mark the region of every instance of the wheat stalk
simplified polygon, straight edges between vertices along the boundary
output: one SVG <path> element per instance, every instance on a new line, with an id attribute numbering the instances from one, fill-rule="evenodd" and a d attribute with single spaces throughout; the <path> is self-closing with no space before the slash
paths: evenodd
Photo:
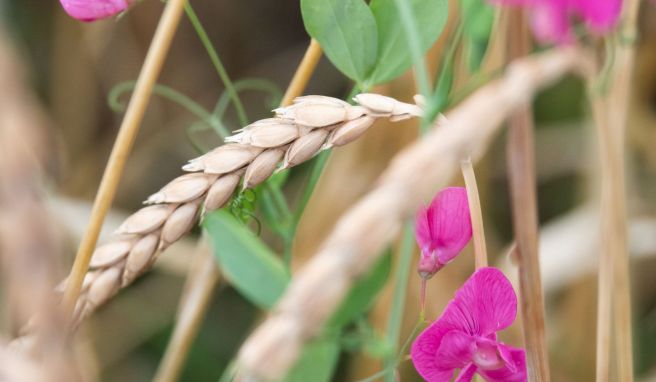
<path id="1" fill-rule="evenodd" d="M 74 324 L 78 323 L 150 267 L 159 253 L 178 240 L 190 230 L 202 214 L 221 208 L 227 204 L 242 179 L 242 189 L 252 188 L 262 183 L 275 171 L 292 167 L 310 159 L 320 151 L 346 144 L 358 138 L 379 118 L 387 118 L 394 121 L 420 116 L 422 111 L 418 106 L 401 102 L 389 97 L 375 94 L 360 94 L 355 97 L 356 106 L 335 98 L 320 96 L 297 97 L 291 106 L 275 109 L 275 117 L 258 121 L 245 127 L 226 139 L 227 143 L 189 162 L 183 169 L 189 173 L 175 179 L 147 199 L 147 206 L 137 211 L 125 220 L 110 239 L 95 250 L 90 261 L 90 270 L 85 276 L 74 314 Z"/>
<path id="2" fill-rule="evenodd" d="M 587 69 L 588 58 L 578 50 L 568 49 L 548 52 L 538 56 L 525 58 L 511 64 L 505 77 L 484 86 L 451 112 L 441 127 L 434 129 L 423 139 L 397 155 L 374 189 L 341 218 L 319 252 L 295 275 L 272 314 L 246 341 L 239 354 L 239 363 L 244 381 L 278 380 L 283 378 L 301 351 L 302 345 L 320 332 L 322 326 L 338 306 L 352 286 L 376 261 L 383 250 L 399 231 L 404 220 L 413 215 L 420 203 L 430 197 L 436 189 L 446 184 L 459 166 L 460 161 L 470 155 L 473 161 L 480 157 L 486 146 L 504 119 L 533 96 L 539 89 L 552 83 L 568 72 Z"/>
<path id="3" fill-rule="evenodd" d="M 630 382 L 634 380 L 632 337 L 629 255 L 627 244 L 627 221 L 624 161 L 625 141 L 631 84 L 635 55 L 634 41 L 622 42 L 620 38 L 633 39 L 637 38 L 637 22 L 640 4 L 640 0 L 632 0 L 624 2 L 620 36 L 614 40 L 615 62 L 609 74 L 610 86 L 606 94 L 595 94 L 590 98 L 599 136 L 601 163 L 601 248 L 599 261 L 598 290 L 596 381 L 603 382 L 612 379 L 613 371 L 612 366 L 616 366 L 617 381 Z M 611 347 L 611 335 L 614 335 L 616 350 Z M 614 349 L 615 359 L 611 358 L 611 353 Z"/>
<path id="4" fill-rule="evenodd" d="M 137 81 L 134 92 L 131 98 L 107 164 L 92 208 L 90 221 L 80 243 L 63 297 L 63 305 L 68 311 L 72 310 L 82 288 L 92 252 L 97 242 L 103 222 L 114 198 L 122 174 L 145 112 L 154 85 L 164 63 L 165 58 L 180 20 L 186 0 L 171 0 L 166 6 L 159 23 Z"/>
<path id="5" fill-rule="evenodd" d="M 545 323 L 545 309 L 539 264 L 538 241 L 538 220 L 534 144 L 534 128 L 531 103 L 517 109 L 509 118 L 506 150 L 509 169 L 508 174 L 513 227 L 518 265 L 520 306 L 529 382 L 550 382 Z M 525 10 L 513 9 L 510 13 L 510 22 L 508 30 L 508 58 L 512 60 L 527 55 L 531 50 L 531 36 Z"/>

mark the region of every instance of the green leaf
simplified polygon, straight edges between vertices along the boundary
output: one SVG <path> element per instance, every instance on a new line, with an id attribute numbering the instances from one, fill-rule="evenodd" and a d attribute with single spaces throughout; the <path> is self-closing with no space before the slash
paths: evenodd
<path id="1" fill-rule="evenodd" d="M 464 21 L 465 35 L 473 40 L 482 41 L 488 41 L 494 21 L 494 8 L 485 1 L 483 0 L 461 0 L 459 4 L 461 8 L 463 23 Z"/>
<path id="2" fill-rule="evenodd" d="M 282 294 L 288 283 L 289 277 L 282 263 L 266 245 L 246 227 L 238 221 L 228 212 L 224 210 L 219 210 L 209 214 L 203 223 L 212 240 L 215 257 L 228 281 L 245 297 L 259 307 L 266 309 L 271 308 Z"/>
<path id="3" fill-rule="evenodd" d="M 371 11 L 363 0 L 301 0 L 301 9 L 305 27 L 308 33 L 319 42 L 326 55 L 335 66 L 343 73 L 360 84 L 364 81 L 374 66 L 377 54 L 377 34 L 376 23 Z"/>
<path id="4" fill-rule="evenodd" d="M 409 46 L 394 0 L 371 0 L 370 7 L 376 20 L 378 35 L 378 53 L 375 68 L 367 82 L 371 84 L 376 84 L 390 81 L 409 69 L 412 64 L 412 57 Z M 444 28 L 448 17 L 448 0 L 407 0 L 412 8 L 415 20 L 420 36 L 420 46 L 423 54 L 434 44 Z"/>
<path id="5" fill-rule="evenodd" d="M 373 269 L 354 286 L 349 293 L 338 310 L 332 316 L 327 326 L 332 327 L 340 327 L 348 323 L 368 310 L 371 306 L 375 298 L 387 281 L 391 267 L 391 252 L 385 254 L 378 262 Z"/>
<path id="6" fill-rule="evenodd" d="M 493 7 L 488 4 L 483 0 L 463 0 L 459 2 L 461 9 L 464 26 L 464 32 L 468 58 L 468 63 L 470 70 L 474 71 L 478 70 L 487 49 L 489 39 L 494 21 L 495 14 Z"/>
<path id="7" fill-rule="evenodd" d="M 340 350 L 339 341 L 335 338 L 320 338 L 308 344 L 303 348 L 301 357 L 285 379 L 284 382 L 305 382 L 309 381 L 316 382 L 330 382 L 336 367 Z"/>

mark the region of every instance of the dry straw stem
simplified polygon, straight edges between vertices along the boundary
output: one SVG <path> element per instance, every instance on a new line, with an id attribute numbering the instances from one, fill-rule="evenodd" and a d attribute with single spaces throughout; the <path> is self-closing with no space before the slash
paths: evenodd
<path id="1" fill-rule="evenodd" d="M 319 333 L 323 325 L 340 303 L 355 282 L 374 264 L 384 249 L 399 232 L 404 221 L 413 215 L 419 205 L 450 180 L 463 158 L 471 156 L 473 160 L 478 159 L 505 118 L 529 100 L 539 89 L 552 83 L 568 72 L 587 70 L 588 58 L 576 49 L 562 49 L 519 60 L 510 66 L 505 76 L 481 88 L 448 114 L 444 126 L 434 129 L 424 138 L 397 155 L 379 181 L 378 186 L 342 217 L 320 251 L 293 278 L 285 293 L 269 318 L 254 332 L 241 349 L 238 359 L 244 381 L 258 381 L 281 380 L 300 354 L 303 344 Z"/>
<path id="2" fill-rule="evenodd" d="M 168 344 L 166 351 L 154 378 L 154 382 L 172 382 L 178 379 L 191 345 L 198 332 L 214 289 L 220 278 L 216 263 L 204 235 L 200 240 L 198 245 L 196 266 L 189 269 L 185 287 L 172 337 Z M 282 107 L 291 105 L 294 99 L 303 93 L 321 55 L 321 50 L 317 41 L 313 39 L 298 67 L 281 102 Z M 253 163 L 265 155 L 260 155 Z"/>
<path id="3" fill-rule="evenodd" d="M 174 330 L 161 363 L 152 381 L 157 382 L 172 382 L 177 380 L 184 364 L 186 356 L 201 325 L 213 293 L 214 289 L 220 278 L 219 271 L 206 239 L 202 237 L 199 242 L 194 266 L 189 269 L 181 304 L 180 304 Z"/>
<path id="4" fill-rule="evenodd" d="M 488 265 L 487 251 L 486 246 L 481 204 L 474 170 L 471 159 L 469 157 L 461 162 L 461 169 L 466 187 L 472 225 L 475 259 L 475 268 L 479 269 Z"/>
<path id="5" fill-rule="evenodd" d="M 609 76 L 610 86 L 607 93 L 594 96 L 592 102 L 599 133 L 602 177 L 601 244 L 602 249 L 599 262 L 598 318 L 597 337 L 597 381 L 609 381 L 611 371 L 609 367 L 611 335 L 613 327 L 616 347 L 616 359 L 618 370 L 619 381 L 626 382 L 633 381 L 633 358 L 630 289 L 629 254 L 627 250 L 625 176 L 624 169 L 625 135 L 629 102 L 630 86 L 633 75 L 635 49 L 633 43 L 637 37 L 637 22 L 640 0 L 630 0 L 623 3 L 624 9 L 619 39 L 614 40 L 615 62 Z"/>
<path id="6" fill-rule="evenodd" d="M 227 204 L 243 177 L 242 188 L 255 187 L 269 177 L 274 171 L 294 166 L 310 159 L 322 150 L 349 143 L 360 136 L 380 117 L 396 121 L 421 116 L 421 110 L 418 106 L 397 101 L 391 98 L 375 94 L 360 94 L 355 97 L 355 106 L 335 98 L 320 96 L 297 97 L 293 105 L 275 110 L 276 117 L 258 121 L 245 127 L 226 139 L 227 143 L 189 162 L 183 169 L 190 172 L 175 179 L 145 201 L 148 205 L 126 219 L 109 241 L 96 249 L 90 262 L 90 271 L 86 274 L 76 308 L 74 320 L 76 324 L 150 267 L 159 253 L 186 234 L 202 214 L 222 207 Z"/>
<path id="7" fill-rule="evenodd" d="M 509 120 L 509 129 L 507 147 L 507 155 L 514 234 L 517 247 L 521 314 L 523 331 L 527 356 L 528 382 L 549 382 L 548 350 L 545 329 L 545 312 L 538 253 L 538 222 L 534 147 L 532 109 L 530 104 L 526 104 L 516 110 Z M 523 9 L 513 9 L 510 16 L 508 53 L 511 60 L 529 54 L 531 48 L 531 37 Z"/>
<path id="8" fill-rule="evenodd" d="M 314 39 L 312 39 L 301 62 L 294 75 L 281 101 L 281 106 L 287 106 L 291 104 L 294 99 L 303 93 L 322 55 L 322 50 L 320 44 Z"/>
<path id="9" fill-rule="evenodd" d="M 183 12 L 186 0 L 170 0 L 167 4 L 156 31 L 137 81 L 136 85 L 105 170 L 94 203 L 89 224 L 78 249 L 73 267 L 67 283 L 63 298 L 64 307 L 71 312 L 80 293 L 84 279 L 106 215 L 112 203 L 127 160 L 141 123 L 154 85 L 163 65 L 167 53 Z"/>

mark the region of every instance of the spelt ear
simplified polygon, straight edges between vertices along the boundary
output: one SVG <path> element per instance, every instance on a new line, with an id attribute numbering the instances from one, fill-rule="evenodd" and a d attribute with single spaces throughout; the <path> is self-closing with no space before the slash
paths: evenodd
<path id="1" fill-rule="evenodd" d="M 153 264 L 159 253 L 178 240 L 192 228 L 202 211 L 211 211 L 223 207 L 230 199 L 243 176 L 243 189 L 252 188 L 265 181 L 278 168 L 288 168 L 309 160 L 319 152 L 330 147 L 344 145 L 358 138 L 379 118 L 406 118 L 410 109 L 417 106 L 401 103 L 391 98 L 373 94 L 364 94 L 355 97 L 362 104 L 354 106 L 334 98 L 322 96 L 306 96 L 297 98 L 292 106 L 276 109 L 277 117 L 260 120 L 245 127 L 226 139 L 227 143 L 189 162 L 183 169 L 190 172 L 175 179 L 147 199 L 146 204 L 151 204 L 134 213 L 120 226 L 115 235 L 106 243 L 97 248 L 92 257 L 92 274 L 79 299 L 76 319 L 78 323 L 98 306 L 132 282 Z"/>

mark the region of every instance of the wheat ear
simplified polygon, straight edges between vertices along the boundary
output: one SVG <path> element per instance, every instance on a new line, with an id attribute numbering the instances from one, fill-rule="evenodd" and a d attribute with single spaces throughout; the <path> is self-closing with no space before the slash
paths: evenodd
<path id="1" fill-rule="evenodd" d="M 582 70 L 589 61 L 579 50 L 566 49 L 548 52 L 535 57 L 522 58 L 511 64 L 505 77 L 484 86 L 448 114 L 448 118 L 441 127 L 433 129 L 425 138 L 412 145 L 396 156 L 373 190 L 349 210 L 339 221 L 317 254 L 300 270 L 294 276 L 272 313 L 244 343 L 238 357 L 238 363 L 242 370 L 239 381 L 274 381 L 282 379 L 300 354 L 303 344 L 320 333 L 323 325 L 335 310 L 356 281 L 374 264 L 384 249 L 400 230 L 403 222 L 414 213 L 420 204 L 448 182 L 463 158 L 471 155 L 472 161 L 480 158 L 488 143 L 506 117 L 530 99 L 540 89 L 552 83 L 571 71 Z"/>
<path id="2" fill-rule="evenodd" d="M 189 173 L 175 179 L 147 199 L 146 206 L 127 218 L 108 241 L 95 249 L 75 309 L 74 322 L 78 323 L 150 267 L 159 253 L 178 240 L 190 230 L 202 214 L 225 206 L 243 177 L 242 188 L 252 188 L 265 181 L 274 171 L 292 167 L 310 159 L 322 150 L 346 144 L 358 138 L 379 118 L 387 118 L 394 121 L 420 116 L 422 111 L 418 106 L 375 94 L 359 94 L 354 99 L 356 106 L 335 98 L 320 96 L 297 97 L 292 105 L 274 110 L 276 117 L 258 121 L 245 127 L 226 139 L 227 143 L 189 162 L 183 169 Z"/>

